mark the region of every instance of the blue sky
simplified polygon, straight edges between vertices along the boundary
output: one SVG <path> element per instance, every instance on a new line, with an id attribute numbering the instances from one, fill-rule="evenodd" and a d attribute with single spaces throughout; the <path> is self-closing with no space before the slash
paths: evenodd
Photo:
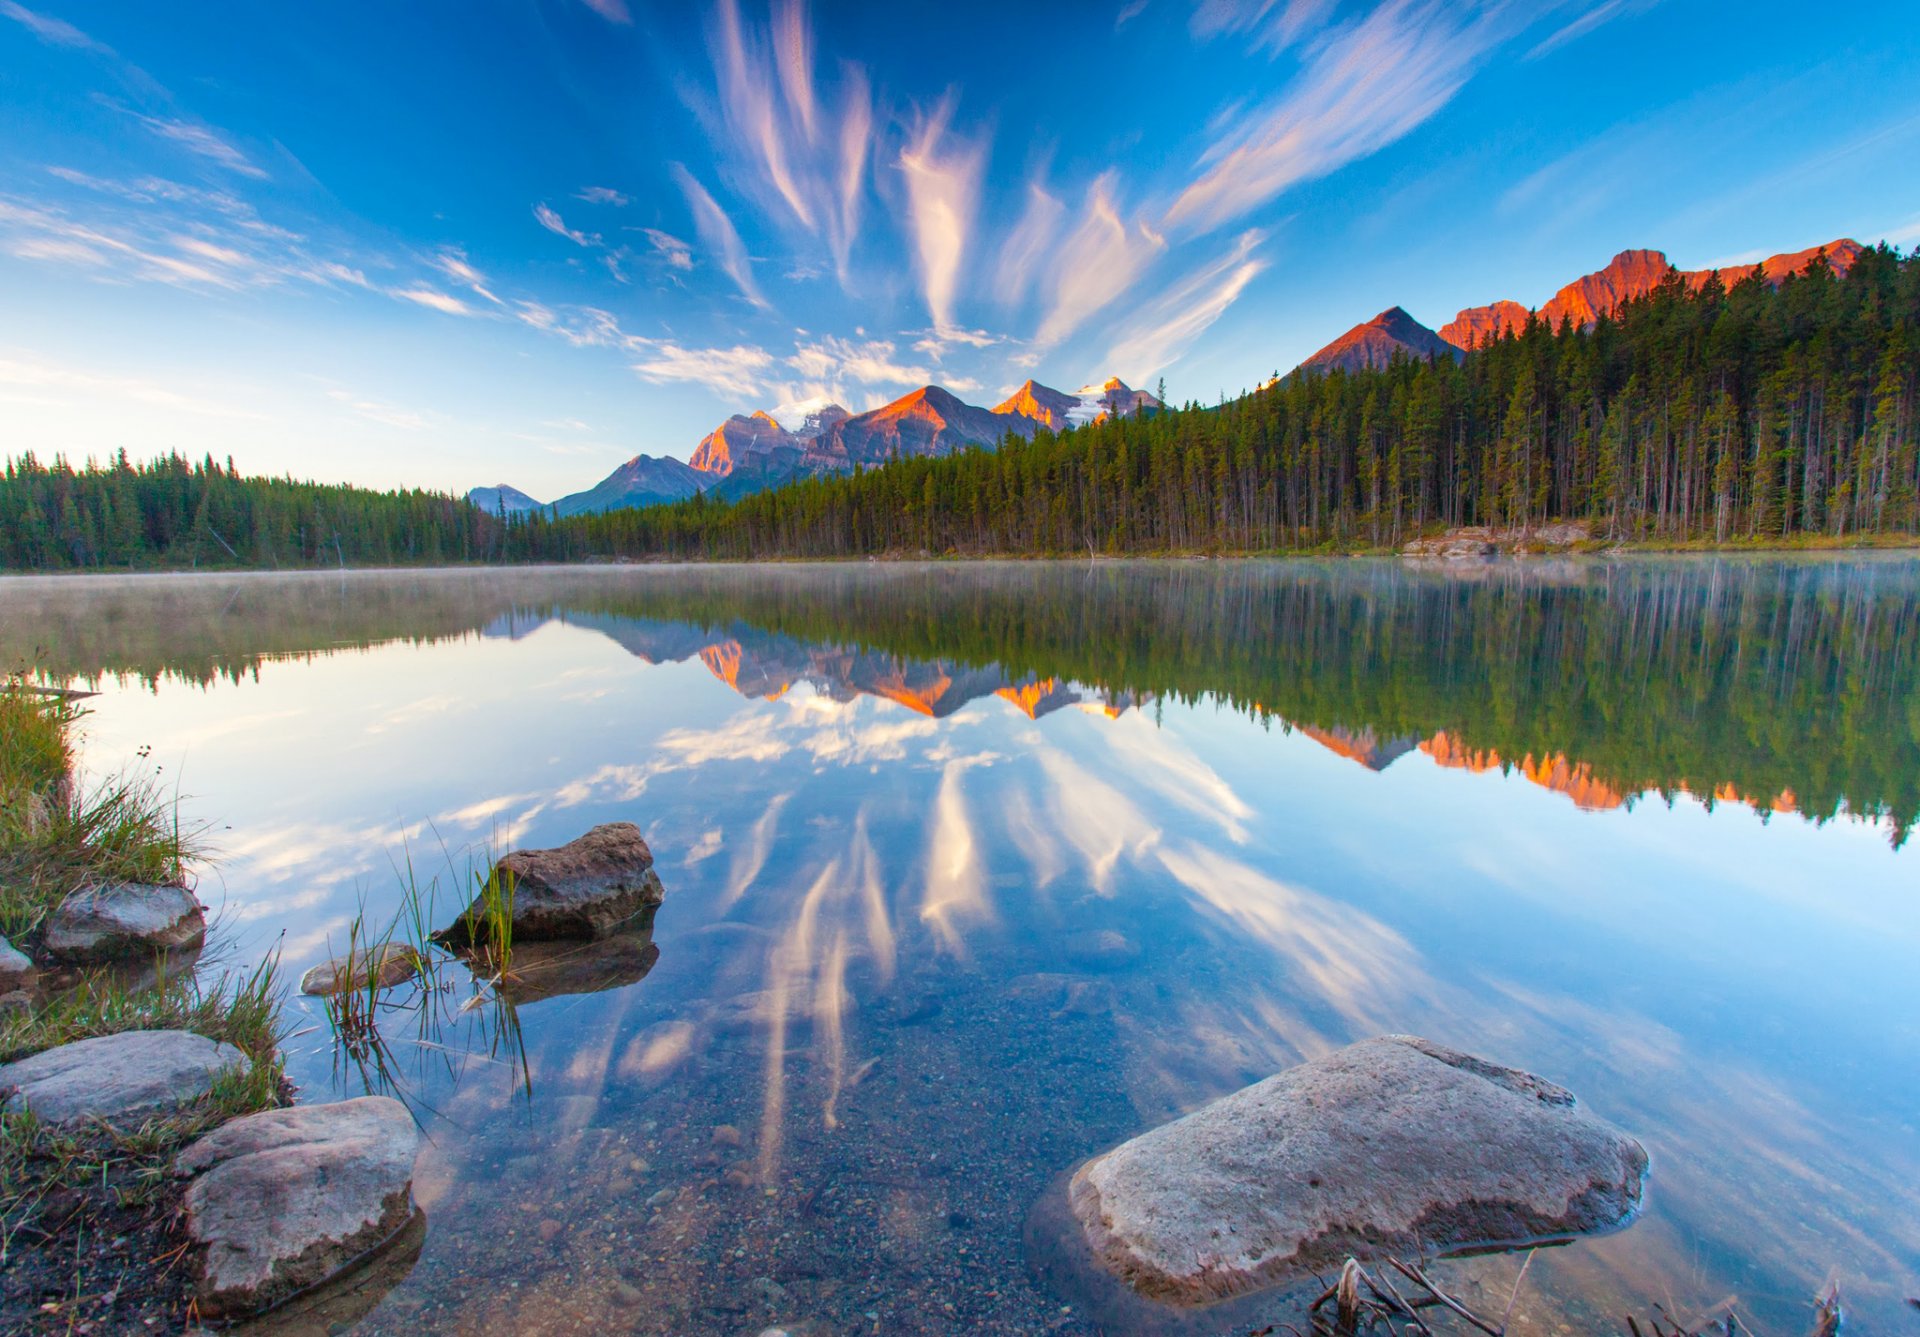
<path id="1" fill-rule="evenodd" d="M 830 395 L 857 412 L 931 380 L 989 405 L 1029 375 L 1065 390 L 1112 373 L 1184 400 L 1237 392 L 1394 303 L 1436 327 L 1464 306 L 1508 296 L 1533 306 L 1626 246 L 1655 246 L 1689 269 L 1850 237 L 1914 246 L 1920 229 L 1920 34 L 1906 5 L 1711 4 L 1701 0 L 1395 0 L 1371 6 L 1320 0 L 902 5 L 532 0 L 273 6 L 0 2 L 0 453 L 229 453 L 245 471 L 458 489 L 505 480 L 544 498 L 583 488 L 636 452 L 684 456 L 726 414 Z"/>

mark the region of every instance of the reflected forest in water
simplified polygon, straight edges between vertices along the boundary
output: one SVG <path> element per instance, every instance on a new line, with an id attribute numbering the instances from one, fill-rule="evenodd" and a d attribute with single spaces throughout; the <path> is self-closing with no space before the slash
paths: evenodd
<path id="1" fill-rule="evenodd" d="M 0 596 L 0 657 L 55 679 L 240 680 L 266 662 L 386 644 L 528 634 L 551 619 L 598 631 L 650 663 L 698 658 L 743 695 L 769 697 L 804 679 L 832 695 L 880 694 L 936 716 L 996 692 L 1035 716 L 1069 704 L 1152 710 L 1156 700 L 1212 700 L 1314 739 L 1375 769 L 1418 747 L 1443 766 L 1514 769 L 1590 808 L 1682 793 L 1825 821 L 1841 815 L 1884 822 L 1898 847 L 1920 815 L 1920 570 L 1900 556 L 1789 561 L 1690 558 L 1476 563 L 1447 569 L 1384 561 L 611 568 L 485 573 L 367 573 L 281 577 L 14 582 Z"/>

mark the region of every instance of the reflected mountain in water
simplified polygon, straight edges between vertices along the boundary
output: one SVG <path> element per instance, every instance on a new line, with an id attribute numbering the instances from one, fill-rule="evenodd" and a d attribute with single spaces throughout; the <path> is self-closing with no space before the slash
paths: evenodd
<path id="1" fill-rule="evenodd" d="M 802 682 L 838 701 L 874 695 L 936 720 L 997 695 L 1036 719 L 1076 703 L 1115 713 L 1156 700 L 1212 699 L 1295 729 L 1376 770 L 1417 749 L 1444 768 L 1514 771 L 1593 810 L 1622 806 L 1640 795 L 1687 796 L 1827 820 L 1841 814 L 1888 822 L 1897 845 L 1920 814 L 1920 564 L 1905 555 L 1807 559 L 1649 559 L 1482 563 L 1454 572 L 1385 561 L 700 567 L 16 581 L 0 589 L 0 657 L 37 665 L 50 677 L 237 679 L 275 661 L 409 640 L 531 635 L 553 622 L 593 629 L 651 664 L 697 659 L 747 698 L 776 699 Z"/>

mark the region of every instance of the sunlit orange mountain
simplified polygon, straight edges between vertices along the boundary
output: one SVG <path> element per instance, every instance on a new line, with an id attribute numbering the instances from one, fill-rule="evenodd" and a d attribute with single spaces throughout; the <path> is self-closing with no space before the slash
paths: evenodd
<path id="1" fill-rule="evenodd" d="M 1663 251 L 1640 249 L 1620 252 L 1606 267 L 1567 284 L 1539 309 L 1539 319 L 1555 329 L 1566 319 L 1578 327 L 1590 326 L 1603 315 L 1610 315 L 1629 300 L 1651 293 L 1665 278 L 1672 266 Z M 1694 290 L 1704 286 L 1716 271 L 1729 287 L 1758 270 L 1767 281 L 1776 284 L 1790 274 L 1799 273 L 1824 251 L 1829 266 L 1843 276 L 1865 248 L 1851 239 L 1840 239 L 1821 247 L 1772 256 L 1760 262 L 1734 265 L 1714 270 L 1681 271 L 1681 278 Z M 1518 302 L 1503 300 L 1489 305 L 1465 309 L 1438 331 L 1440 337 L 1463 349 L 1524 328 L 1530 312 Z"/>
<path id="2" fill-rule="evenodd" d="M 1377 771 L 1383 770 L 1418 745 L 1413 737 L 1400 737 L 1382 740 L 1370 727 L 1355 729 L 1342 727 L 1320 728 L 1308 725 L 1295 725 L 1296 730 L 1315 740 L 1330 751 Z"/>
<path id="3" fill-rule="evenodd" d="M 1010 433 L 1025 438 L 1034 435 L 1035 421 L 1019 414 L 1003 413 L 970 405 L 939 386 L 928 385 L 872 411 L 847 418 L 822 437 L 808 454 L 808 462 L 828 467 L 878 464 L 892 458 L 949 454 L 969 446 L 996 444 Z"/>

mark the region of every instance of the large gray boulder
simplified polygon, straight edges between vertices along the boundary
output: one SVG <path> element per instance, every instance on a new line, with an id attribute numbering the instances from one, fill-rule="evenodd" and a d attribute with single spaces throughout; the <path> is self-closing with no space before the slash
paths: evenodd
<path id="1" fill-rule="evenodd" d="M 0 995 L 31 989 L 37 981 L 37 972 L 30 958 L 18 950 L 4 937 L 0 935 Z"/>
<path id="2" fill-rule="evenodd" d="M 1408 1036 L 1363 1041 L 1266 1079 L 1093 1158 L 1074 1173 L 1066 1191 L 1071 1210 L 1097 1263 L 1143 1295 L 1180 1304 L 1205 1303 L 1248 1292 L 1317 1268 L 1332 1270 L 1348 1255 L 1371 1256 L 1534 1241 L 1616 1228 L 1631 1219 L 1641 1204 L 1648 1159 L 1639 1142 L 1580 1109 L 1571 1093 L 1540 1078 Z"/>
<path id="3" fill-rule="evenodd" d="M 44 941 L 45 952 L 58 960 L 78 964 L 105 962 L 197 948 L 205 938 L 205 912 L 189 890 L 179 886 L 117 882 L 84 887 L 67 896 L 48 918 Z"/>
<path id="4" fill-rule="evenodd" d="M 45 1123 L 63 1127 L 97 1119 L 117 1128 L 130 1129 L 153 1117 L 167 1115 L 207 1095 L 220 1075 L 246 1068 L 247 1055 L 233 1046 L 185 1031 L 132 1031 L 65 1044 L 0 1067 L 0 1098 L 9 1108 L 24 1107 Z"/>
<path id="5" fill-rule="evenodd" d="M 404 1105 L 387 1097 L 365 1097 L 337 1103 L 273 1110 L 230 1121 L 185 1149 L 176 1160 L 176 1172 L 194 1177 L 184 1197 L 185 1226 L 197 1258 L 196 1301 L 202 1315 L 226 1318 L 256 1313 L 332 1277 L 399 1233 L 414 1213 L 410 1184 L 420 1136 Z"/>
<path id="6" fill-rule="evenodd" d="M 601 824 L 574 841 L 553 849 L 512 852 L 500 860 L 495 874 L 510 874 L 513 880 L 511 921 L 515 940 L 598 938 L 616 930 L 663 902 L 664 892 L 648 845 L 633 823 Z M 485 944 L 485 896 L 478 896 L 456 922 L 436 937 L 453 945 Z"/>

